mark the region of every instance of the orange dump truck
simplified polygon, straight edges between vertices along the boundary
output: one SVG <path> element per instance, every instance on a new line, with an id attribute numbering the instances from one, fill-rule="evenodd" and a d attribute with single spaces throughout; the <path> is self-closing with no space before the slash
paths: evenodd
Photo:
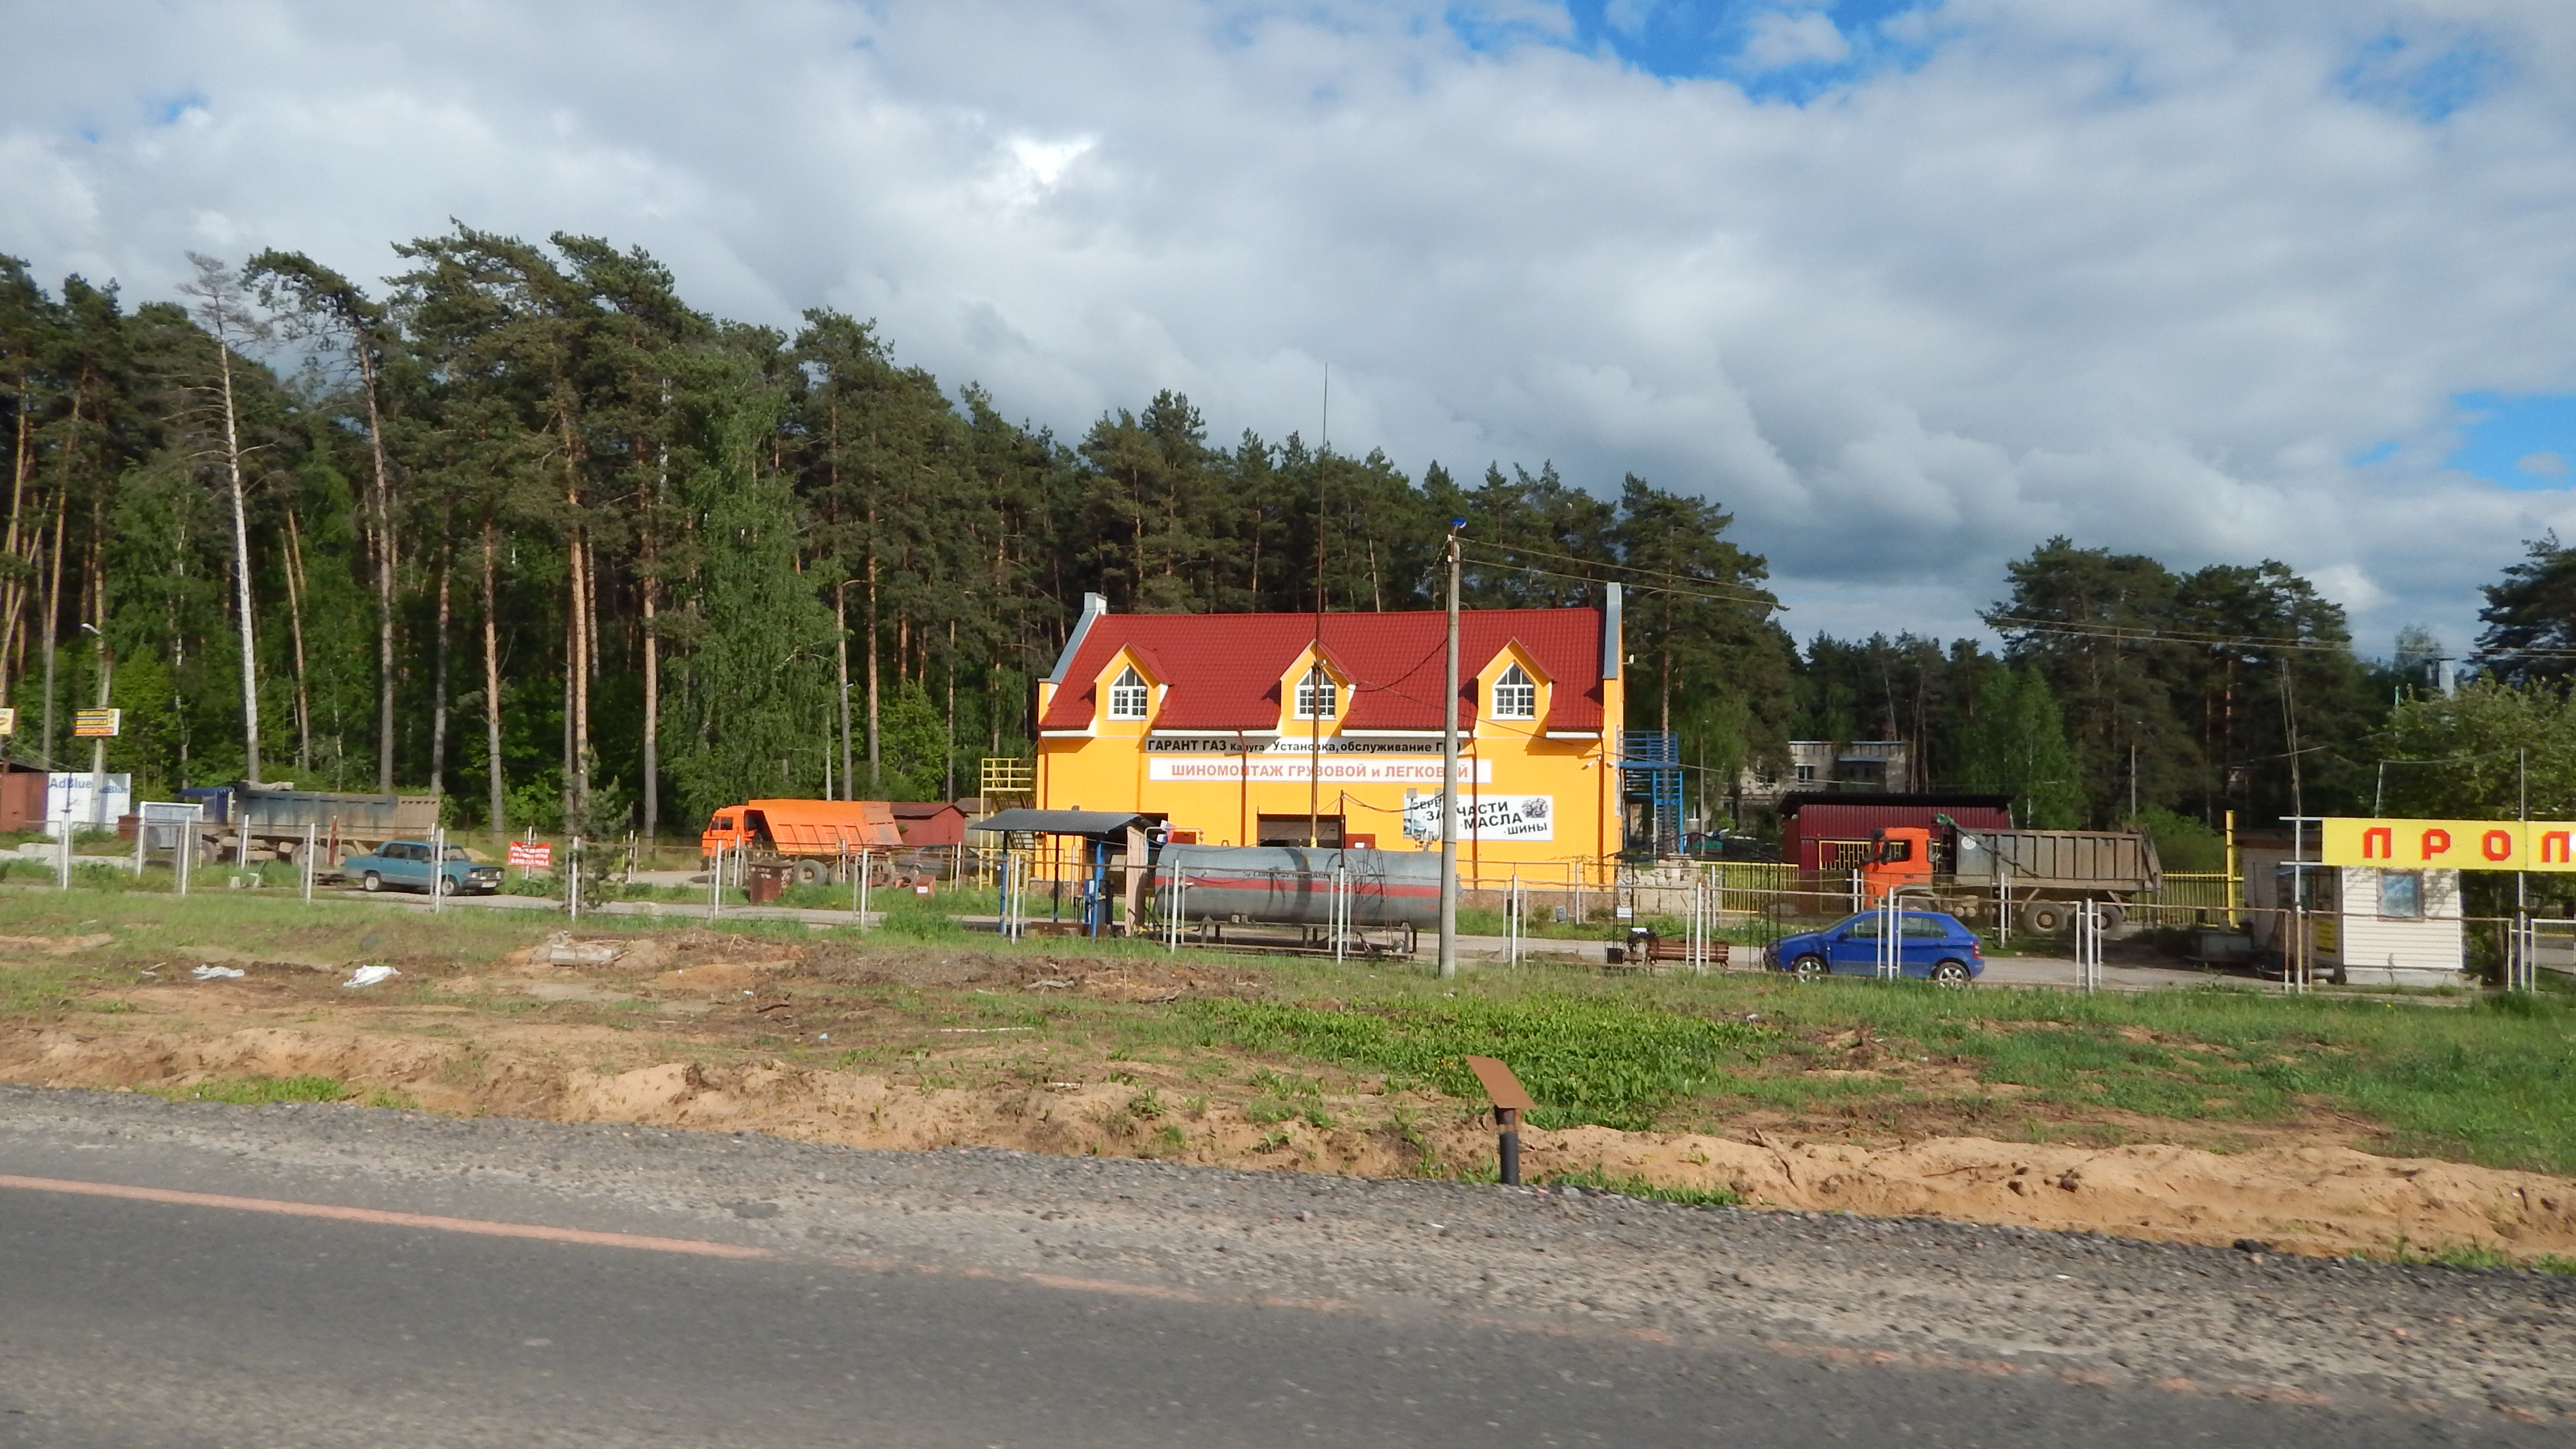
<path id="1" fill-rule="evenodd" d="M 865 851 L 881 870 L 904 845 L 894 814 L 887 801 L 754 800 L 716 810 L 701 841 L 702 859 L 711 865 L 720 846 L 729 862 L 738 859 L 747 864 L 791 864 L 798 884 L 810 884 L 843 878 L 843 862 L 856 862 Z"/>

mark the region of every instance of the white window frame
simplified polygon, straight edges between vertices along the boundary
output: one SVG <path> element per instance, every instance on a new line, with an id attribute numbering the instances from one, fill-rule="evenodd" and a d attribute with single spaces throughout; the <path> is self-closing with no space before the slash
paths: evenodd
<path id="1" fill-rule="evenodd" d="M 1296 687 L 1294 718 L 1300 720 L 1334 720 L 1338 714 L 1338 686 L 1322 665 L 1318 664 L 1310 667 Z M 1321 713 L 1315 712 L 1320 704 Z"/>
<path id="2" fill-rule="evenodd" d="M 1498 720 L 1533 721 L 1537 718 L 1537 686 L 1534 679 L 1515 661 L 1496 679 L 1492 692 L 1492 715 Z"/>
<path id="3" fill-rule="evenodd" d="M 1151 688 L 1131 664 L 1112 683 L 1109 690 L 1109 719 L 1121 721 L 1143 721 L 1150 716 Z"/>

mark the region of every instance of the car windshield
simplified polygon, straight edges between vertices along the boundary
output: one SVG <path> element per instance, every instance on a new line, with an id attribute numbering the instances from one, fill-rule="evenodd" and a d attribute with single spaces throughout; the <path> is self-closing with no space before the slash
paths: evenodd
<path id="1" fill-rule="evenodd" d="M 443 859 L 450 861 L 467 861 L 471 858 L 462 848 L 448 845 Z"/>

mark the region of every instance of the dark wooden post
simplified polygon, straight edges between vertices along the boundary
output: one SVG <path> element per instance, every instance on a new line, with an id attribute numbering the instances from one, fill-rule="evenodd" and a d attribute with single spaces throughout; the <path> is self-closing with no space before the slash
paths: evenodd
<path id="1" fill-rule="evenodd" d="M 1498 1134 L 1499 1179 L 1505 1185 L 1520 1185 L 1518 1124 L 1521 1113 L 1533 1109 L 1536 1105 L 1508 1067 L 1497 1059 L 1470 1055 L 1463 1057 L 1486 1091 L 1493 1106 Z"/>

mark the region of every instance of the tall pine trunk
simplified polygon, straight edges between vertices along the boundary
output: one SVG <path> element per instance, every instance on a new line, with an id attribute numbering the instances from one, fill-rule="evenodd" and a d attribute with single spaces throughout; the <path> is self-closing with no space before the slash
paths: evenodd
<path id="1" fill-rule="evenodd" d="M 45 614 L 41 636 L 44 659 L 44 695 L 41 743 L 44 766 L 49 771 L 57 768 L 53 750 L 56 738 L 57 710 L 58 635 L 62 584 L 63 539 L 67 518 L 69 479 L 66 475 L 57 494 L 52 530 L 51 555 Z"/>
<path id="2" fill-rule="evenodd" d="M 239 640 L 247 782 L 261 783 L 260 735 L 250 550 L 247 528 L 246 497 L 229 347 L 219 331 L 216 342 L 224 427 L 224 444 L 233 537 L 236 604 Z"/>
<path id="3" fill-rule="evenodd" d="M 11 566 L 6 580 L 0 580 L 0 708 L 11 703 L 11 664 L 19 646 L 22 613 L 27 584 L 18 566 L 21 529 L 21 514 L 32 457 L 30 412 L 33 386 L 21 383 L 13 449 L 9 513 L 4 541 L 0 541 L 0 554 Z"/>
<path id="4" fill-rule="evenodd" d="M 496 838 L 507 835 L 505 768 L 503 759 L 502 698 L 497 636 L 495 561 L 495 532 L 492 518 L 487 512 L 482 525 L 482 567 L 481 614 L 490 828 Z"/>
<path id="5" fill-rule="evenodd" d="M 443 794 L 444 784 L 443 774 L 448 720 L 449 638 L 451 603 L 452 541 L 446 537 L 448 529 L 443 525 L 436 602 L 431 735 L 428 787 L 431 794 Z"/>
<path id="6" fill-rule="evenodd" d="M 290 610 L 290 626 L 294 660 L 296 720 L 298 733 L 297 768 L 300 775 L 310 770 L 311 741 L 309 681 L 301 609 L 306 587 L 305 573 L 300 546 L 300 530 L 295 513 L 289 509 L 286 513 L 288 548 L 287 582 Z"/>
<path id="7" fill-rule="evenodd" d="M 395 593 L 398 557 L 391 483 L 382 433 L 378 377 L 370 345 L 362 332 L 354 345 L 368 414 L 368 429 L 373 473 L 370 500 L 374 539 L 379 684 L 377 758 L 377 790 L 390 794 L 394 788 L 396 655 Z"/>
<path id="8" fill-rule="evenodd" d="M 842 799 L 856 799 L 852 770 L 854 763 L 853 734 L 850 701 L 850 673 L 846 590 L 847 580 L 836 585 L 834 598 L 839 756 Z"/>
<path id="9" fill-rule="evenodd" d="M 871 796 L 882 795 L 882 783 L 879 640 L 880 622 L 879 577 L 876 531 L 876 509 L 872 499 L 868 513 L 868 535 L 866 565 L 867 600 L 866 619 L 868 639 L 866 659 L 867 720 L 867 754 Z"/>

